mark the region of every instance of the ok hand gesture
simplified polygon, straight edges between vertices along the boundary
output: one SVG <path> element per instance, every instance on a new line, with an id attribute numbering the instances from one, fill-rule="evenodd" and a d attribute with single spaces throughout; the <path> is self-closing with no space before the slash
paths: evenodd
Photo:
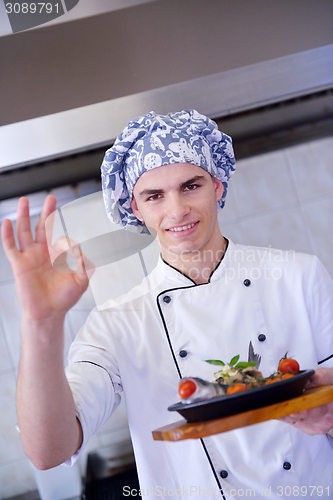
<path id="1" fill-rule="evenodd" d="M 85 269 L 84 260 L 77 245 L 68 250 L 68 245 L 65 237 L 59 239 L 53 247 L 48 246 L 47 238 L 50 242 L 51 236 L 46 233 L 52 231 L 51 227 L 46 230 L 45 221 L 56 209 L 56 198 L 50 194 L 46 199 L 36 229 L 35 240 L 32 234 L 30 224 L 28 199 L 23 197 L 19 199 L 17 217 L 17 232 L 18 248 L 16 245 L 11 222 L 7 220 L 3 221 L 1 235 L 5 253 L 11 264 L 15 278 L 16 292 L 26 318 L 35 321 L 64 316 L 69 309 L 77 302 L 88 286 L 88 277 Z M 52 267 L 51 258 L 65 251 L 76 259 L 77 267 L 76 272 L 59 272 Z"/>

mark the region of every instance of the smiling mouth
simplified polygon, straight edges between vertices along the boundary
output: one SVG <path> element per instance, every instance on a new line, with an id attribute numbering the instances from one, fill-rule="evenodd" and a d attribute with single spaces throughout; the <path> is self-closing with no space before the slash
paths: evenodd
<path id="1" fill-rule="evenodd" d="M 184 226 L 176 227 L 168 229 L 168 231 L 177 232 L 179 232 L 187 230 L 192 228 L 197 223 L 193 223 Z"/>

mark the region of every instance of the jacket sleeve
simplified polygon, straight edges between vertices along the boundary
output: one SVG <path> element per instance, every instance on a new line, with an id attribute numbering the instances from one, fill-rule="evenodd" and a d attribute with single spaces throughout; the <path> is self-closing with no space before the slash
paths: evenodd
<path id="1" fill-rule="evenodd" d="M 76 408 L 76 413 L 82 427 L 83 435 L 83 443 L 79 450 L 64 465 L 72 465 L 84 449 L 90 437 L 98 431 L 120 404 L 122 386 L 115 353 L 112 348 L 112 336 L 104 314 L 94 309 L 90 314 L 85 324 L 78 333 L 70 349 L 69 356 L 69 365 L 65 370 L 67 379 L 72 392 Z"/>
<path id="2" fill-rule="evenodd" d="M 316 344 L 318 364 L 322 366 L 333 367 L 333 280 L 319 259 L 314 256 L 306 298 L 311 322 Z"/>

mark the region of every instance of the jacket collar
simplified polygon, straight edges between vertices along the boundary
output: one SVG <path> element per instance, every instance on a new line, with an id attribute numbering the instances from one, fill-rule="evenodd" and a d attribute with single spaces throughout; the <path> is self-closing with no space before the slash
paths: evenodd
<path id="1" fill-rule="evenodd" d="M 165 262 L 160 253 L 159 259 L 157 265 L 156 271 L 161 278 L 163 277 L 163 281 L 165 280 L 172 281 L 174 286 L 196 286 L 195 282 L 177 269 L 171 265 Z M 217 281 L 224 275 L 226 271 L 227 263 L 231 261 L 231 256 L 234 252 L 234 244 L 230 240 L 226 239 L 227 243 L 227 247 L 221 260 L 211 274 L 209 282 L 213 282 Z"/>

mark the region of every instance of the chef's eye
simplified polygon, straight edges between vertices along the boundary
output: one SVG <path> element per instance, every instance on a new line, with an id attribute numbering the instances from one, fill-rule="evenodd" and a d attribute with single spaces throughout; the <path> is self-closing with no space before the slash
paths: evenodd
<path id="1" fill-rule="evenodd" d="M 187 186 L 186 185 L 185 190 L 194 190 L 199 187 L 198 184 L 191 184 Z"/>
<path id="2" fill-rule="evenodd" d="M 160 198 L 161 195 L 159 194 L 154 194 L 150 196 L 149 196 L 146 201 L 154 201 Z"/>

